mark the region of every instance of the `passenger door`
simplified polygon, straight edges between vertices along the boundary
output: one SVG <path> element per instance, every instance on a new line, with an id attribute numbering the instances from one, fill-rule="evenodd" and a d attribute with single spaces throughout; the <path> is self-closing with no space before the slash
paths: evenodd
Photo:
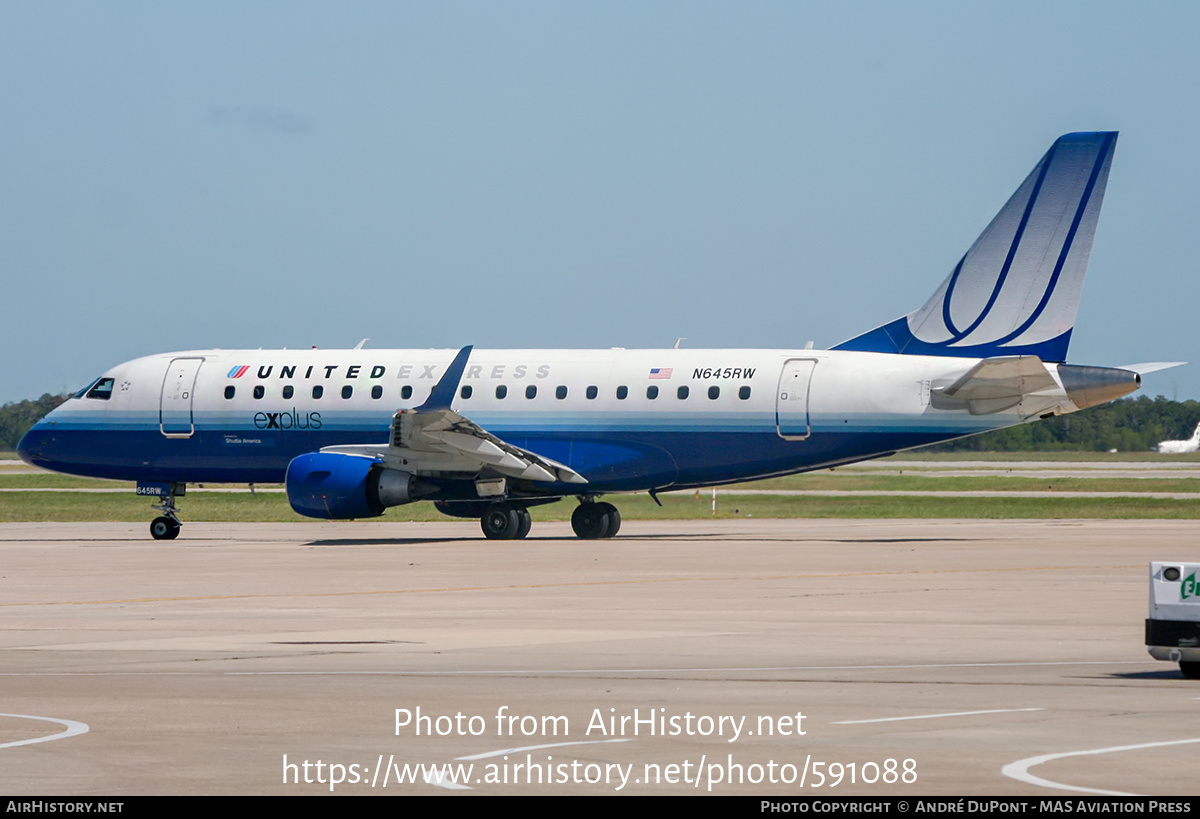
<path id="1" fill-rule="evenodd" d="M 189 437 L 194 433 L 193 412 L 193 393 L 199 369 L 204 359 L 200 357 L 173 359 L 168 366 L 162 387 L 160 405 L 160 430 L 164 436 L 184 438 Z"/>
<path id="2" fill-rule="evenodd" d="M 776 396 L 777 431 L 780 437 L 789 440 L 803 440 L 808 438 L 811 433 L 808 408 L 811 379 L 816 363 L 816 359 L 788 359 L 783 367 Z"/>

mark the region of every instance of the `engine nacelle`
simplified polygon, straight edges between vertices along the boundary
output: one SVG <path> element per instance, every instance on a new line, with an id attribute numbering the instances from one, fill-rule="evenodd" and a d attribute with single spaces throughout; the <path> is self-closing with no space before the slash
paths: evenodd
<path id="1" fill-rule="evenodd" d="M 413 502 L 430 489 L 407 472 L 389 469 L 372 458 L 347 454 L 314 452 L 295 457 L 288 466 L 285 482 L 287 495 L 292 508 L 301 515 L 324 519 L 352 519 L 380 516 L 387 507 Z"/>

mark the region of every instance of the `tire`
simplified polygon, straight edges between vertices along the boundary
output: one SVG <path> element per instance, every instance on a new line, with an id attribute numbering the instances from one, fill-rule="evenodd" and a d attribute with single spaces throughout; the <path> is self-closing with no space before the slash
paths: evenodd
<path id="1" fill-rule="evenodd" d="M 515 537 L 521 526 L 521 519 L 516 509 L 502 504 L 492 504 L 481 518 L 481 528 L 485 536 L 489 539 L 511 539 Z"/>
<path id="2" fill-rule="evenodd" d="M 1200 678 L 1200 662 L 1192 661 L 1180 661 L 1179 664 L 1181 672 L 1185 678 L 1195 680 Z"/>
<path id="3" fill-rule="evenodd" d="M 606 504 L 588 503 L 581 503 L 572 514 L 572 527 L 576 535 L 582 539 L 601 539 L 607 537 L 610 523 L 610 517 L 602 507 Z"/>
<path id="4" fill-rule="evenodd" d="M 615 537 L 621 526 L 621 516 L 619 510 L 612 504 L 605 502 L 596 505 L 603 509 L 608 521 L 607 530 L 603 537 L 608 538 Z"/>
<path id="5" fill-rule="evenodd" d="M 178 536 L 181 526 L 178 522 L 165 516 L 161 516 L 153 520 L 150 526 L 150 532 L 153 538 L 157 540 L 173 540 Z"/>
<path id="6" fill-rule="evenodd" d="M 514 510 L 519 520 L 518 528 L 513 539 L 525 539 L 531 530 L 532 522 L 531 517 L 527 508 L 523 507 L 519 507 Z"/>

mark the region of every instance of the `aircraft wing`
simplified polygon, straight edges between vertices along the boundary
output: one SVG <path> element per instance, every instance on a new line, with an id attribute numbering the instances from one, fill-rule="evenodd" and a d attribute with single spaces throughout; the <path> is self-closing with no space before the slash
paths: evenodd
<path id="1" fill-rule="evenodd" d="M 389 443 L 385 445 L 345 445 L 322 448 L 321 452 L 334 452 L 380 458 L 394 468 L 418 475 L 459 474 L 475 474 L 485 469 L 506 476 L 538 482 L 559 482 L 586 484 L 585 478 L 565 465 L 504 441 L 452 409 L 450 405 L 456 392 L 472 348 L 468 346 L 461 349 L 425 402 L 417 408 L 398 410 L 393 417 Z"/>
<path id="2" fill-rule="evenodd" d="M 433 456 L 449 455 L 462 460 L 474 461 L 504 475 L 540 482 L 562 482 L 584 484 L 587 480 L 565 465 L 504 441 L 458 413 L 449 409 L 424 410 L 418 408 L 398 411 L 394 417 L 389 455 L 400 455 L 419 462 L 423 453 Z"/>

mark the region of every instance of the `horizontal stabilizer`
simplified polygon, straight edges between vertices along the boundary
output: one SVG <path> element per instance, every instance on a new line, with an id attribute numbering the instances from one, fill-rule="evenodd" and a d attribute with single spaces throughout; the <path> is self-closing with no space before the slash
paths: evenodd
<path id="1" fill-rule="evenodd" d="M 931 401 L 936 408 L 951 409 L 967 407 L 971 414 L 976 415 L 998 412 L 1016 405 L 1026 396 L 1039 391 L 1058 387 L 1057 383 L 1042 361 L 1035 356 L 1020 356 L 984 359 L 950 386 L 935 388 L 931 391 Z"/>
<path id="2" fill-rule="evenodd" d="M 1119 369 L 1128 370 L 1143 375 L 1184 365 L 1189 362 L 1149 362 L 1136 364 L 1122 365 Z"/>
<path id="3" fill-rule="evenodd" d="M 976 400 L 1025 395 L 1040 390 L 1056 386 L 1056 382 L 1039 358 L 1031 356 L 996 358 L 983 360 L 952 385 L 938 391 L 943 394 L 965 400 Z"/>

